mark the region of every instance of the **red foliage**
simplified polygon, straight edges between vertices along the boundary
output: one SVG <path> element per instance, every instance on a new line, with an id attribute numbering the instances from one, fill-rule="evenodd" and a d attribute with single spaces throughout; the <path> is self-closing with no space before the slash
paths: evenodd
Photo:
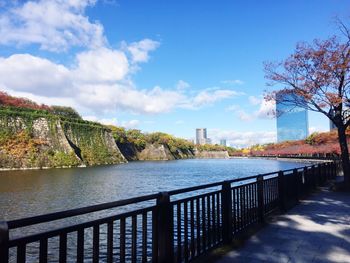
<path id="1" fill-rule="evenodd" d="M 0 91 L 0 106 L 10 106 L 14 107 L 27 108 L 37 110 L 50 110 L 52 109 L 48 106 L 44 104 L 42 104 L 40 105 L 28 99 L 24 98 L 19 98 L 8 95 L 6 92 Z"/>
<path id="2" fill-rule="evenodd" d="M 251 155 L 268 156 L 298 156 L 329 155 L 341 155 L 340 147 L 338 141 L 338 135 L 336 131 L 332 131 L 330 132 L 320 133 L 314 136 L 313 143 L 309 145 L 305 140 L 293 141 L 288 141 L 280 143 L 268 145 L 264 147 L 264 150 L 260 151 L 251 151 Z M 348 143 L 350 142 L 350 131 L 347 129 Z"/>

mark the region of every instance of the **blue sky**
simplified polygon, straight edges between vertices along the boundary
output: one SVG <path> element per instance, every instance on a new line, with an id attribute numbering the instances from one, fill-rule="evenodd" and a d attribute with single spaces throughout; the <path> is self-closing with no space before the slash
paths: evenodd
<path id="1" fill-rule="evenodd" d="M 194 138 L 195 128 L 206 127 L 214 142 L 225 137 L 234 147 L 274 141 L 276 136 L 275 120 L 266 114 L 274 106 L 263 101 L 261 96 L 267 88 L 263 70 L 263 62 L 284 59 L 293 51 L 297 41 L 310 41 L 316 38 L 325 38 L 337 32 L 333 21 L 334 17 L 349 18 L 349 2 L 344 0 L 274 1 L 213 1 L 99 0 L 41 0 L 37 1 L 1 1 L 0 7 L 0 89 L 17 96 L 27 97 L 41 103 L 67 105 L 77 108 L 84 118 L 143 130 L 147 132 L 161 131 L 185 138 Z M 324 117 L 310 113 L 310 131 L 328 130 L 328 122 Z"/>

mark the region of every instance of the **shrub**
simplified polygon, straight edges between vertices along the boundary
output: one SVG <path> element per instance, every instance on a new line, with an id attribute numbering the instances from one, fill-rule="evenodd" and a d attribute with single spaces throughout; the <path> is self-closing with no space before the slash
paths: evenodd
<path id="1" fill-rule="evenodd" d="M 51 110 L 53 114 L 65 117 L 67 118 L 82 119 L 78 112 L 74 109 L 72 107 L 58 106 L 51 106 Z"/>

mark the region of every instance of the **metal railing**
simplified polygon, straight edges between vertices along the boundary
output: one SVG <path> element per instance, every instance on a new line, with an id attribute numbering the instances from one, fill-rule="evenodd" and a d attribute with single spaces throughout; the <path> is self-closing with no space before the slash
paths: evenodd
<path id="1" fill-rule="evenodd" d="M 300 168 L 287 170 L 214 183 L 118 201 L 27 218 L 9 221 L 0 221 L 0 263 L 17 262 L 128 262 L 189 262 L 210 250 L 222 244 L 228 244 L 238 235 L 254 224 L 264 221 L 264 217 L 276 209 L 284 211 L 297 204 L 299 199 L 330 179 L 335 177 L 337 173 L 337 162 L 327 162 Z M 73 221 L 69 221 L 68 225 L 60 226 L 63 220 L 82 217 Z M 97 214 L 103 211 L 110 211 L 107 216 L 103 214 Z M 55 223 L 54 227 L 45 224 Z"/>

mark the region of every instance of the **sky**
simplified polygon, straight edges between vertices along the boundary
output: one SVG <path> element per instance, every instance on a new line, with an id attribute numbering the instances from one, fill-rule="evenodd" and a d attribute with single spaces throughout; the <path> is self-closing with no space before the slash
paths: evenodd
<path id="1" fill-rule="evenodd" d="M 288 57 L 299 41 L 311 41 L 316 38 L 324 39 L 337 33 L 333 18 L 349 19 L 349 1 L 344 0 L 242 1 L 237 0 L 205 1 L 167 0 L 30 0 L 0 0 L 0 89 L 12 95 L 29 98 L 39 103 L 72 106 L 86 119 L 129 128 L 135 128 L 147 132 L 161 131 L 183 138 L 194 139 L 196 128 L 207 128 L 209 136 L 214 143 L 226 138 L 229 145 L 237 147 L 276 141 L 276 121 L 270 113 L 274 108 L 273 103 L 264 101 L 263 97 L 265 90 L 271 90 L 264 76 L 263 63 L 267 61 L 279 61 Z M 309 113 L 309 132 L 329 130 L 329 121 L 318 113 Z"/>

